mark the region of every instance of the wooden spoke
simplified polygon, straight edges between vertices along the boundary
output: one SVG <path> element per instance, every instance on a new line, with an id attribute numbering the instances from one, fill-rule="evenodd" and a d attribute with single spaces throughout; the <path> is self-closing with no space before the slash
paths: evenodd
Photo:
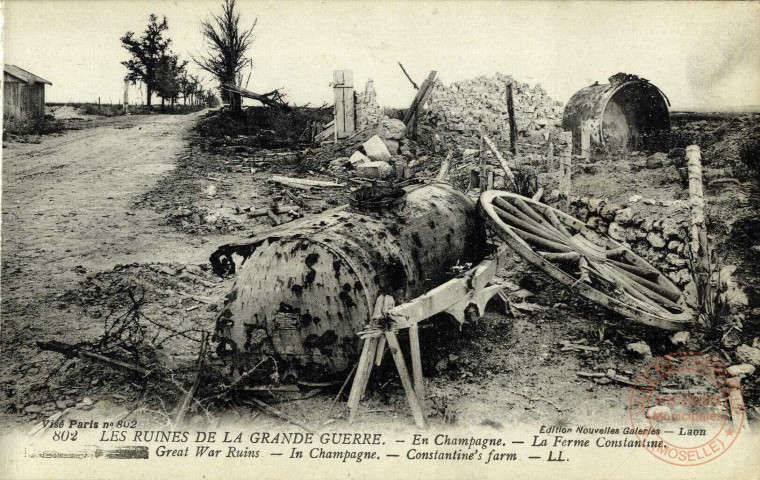
<path id="1" fill-rule="evenodd" d="M 556 233 L 557 236 L 562 237 L 559 231 L 555 231 L 551 225 L 539 218 L 538 222 L 535 217 L 527 214 L 522 210 L 506 201 L 496 201 L 494 208 L 499 207 L 525 222 L 531 224 L 540 226 L 549 231 Z"/>
<path id="2" fill-rule="evenodd" d="M 548 209 L 544 209 L 544 214 L 549 220 L 552 225 L 561 232 L 568 238 L 573 237 L 570 233 L 566 228 L 559 220 L 553 210 L 546 208 Z"/>
<path id="3" fill-rule="evenodd" d="M 532 218 L 537 222 L 541 224 L 549 224 L 546 220 L 528 205 L 519 197 L 515 197 L 514 201 L 514 205 L 519 209 Z"/>
<path id="4" fill-rule="evenodd" d="M 660 314 L 668 314 L 667 310 L 655 303 L 653 303 L 651 298 L 641 292 L 631 283 L 606 269 L 604 265 L 594 265 L 604 277 L 613 279 L 615 285 L 622 289 L 626 293 L 639 302 L 642 307 Z"/>
<path id="5" fill-rule="evenodd" d="M 562 252 L 568 252 L 572 251 L 571 247 L 534 235 L 517 228 L 513 227 L 512 230 L 520 237 L 524 240 L 537 244 L 543 247 L 555 250 Z"/>
<path id="6" fill-rule="evenodd" d="M 657 295 L 673 302 L 677 302 L 681 297 L 680 292 L 677 293 L 670 290 L 655 283 L 637 276 L 623 269 L 617 268 L 616 266 L 605 264 L 607 266 L 611 269 L 617 271 L 615 272 L 625 277 L 630 281 L 657 294 Z"/>
<path id="7" fill-rule="evenodd" d="M 588 271 L 589 271 L 589 264 L 585 257 L 581 256 L 578 261 L 580 280 L 586 283 L 591 283 Z"/>
<path id="8" fill-rule="evenodd" d="M 696 314 L 687 307 L 681 291 L 659 271 L 624 245 L 587 227 L 585 223 L 538 201 L 507 192 L 488 191 L 481 194 L 480 207 L 496 233 L 516 252 L 535 264 L 553 278 L 572 288 L 587 298 L 639 322 L 672 330 L 685 329 L 694 319 Z"/>
<path id="9" fill-rule="evenodd" d="M 604 263 L 614 266 L 627 271 L 640 277 L 650 280 L 655 280 L 659 278 L 661 274 L 659 272 L 643 268 L 633 265 L 613 260 L 608 259 Z"/>
<path id="10" fill-rule="evenodd" d="M 605 265 L 598 265 L 601 269 L 617 281 L 618 284 L 624 287 L 629 287 L 638 293 L 637 297 L 645 301 L 649 304 L 655 306 L 666 306 L 677 309 L 681 309 L 678 305 L 653 291 L 646 288 L 640 284 L 621 275 L 622 272 Z"/>
<path id="11" fill-rule="evenodd" d="M 502 220 L 506 223 L 515 225 L 525 231 L 544 238 L 548 240 L 556 241 L 560 243 L 566 243 L 566 239 L 560 237 L 552 232 L 540 227 L 536 224 L 531 224 L 520 219 L 503 210 L 498 207 L 494 207 L 494 209 Z"/>
<path id="12" fill-rule="evenodd" d="M 573 263 L 578 262 L 581 257 L 577 252 L 567 252 L 563 253 L 547 252 L 539 251 L 538 253 L 542 255 L 542 257 L 548 260 L 553 261 L 571 262 Z"/>

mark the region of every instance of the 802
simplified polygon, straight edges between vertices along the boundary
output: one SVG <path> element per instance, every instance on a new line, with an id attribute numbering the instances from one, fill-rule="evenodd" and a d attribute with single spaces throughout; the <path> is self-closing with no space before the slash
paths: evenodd
<path id="1" fill-rule="evenodd" d="M 53 434 L 53 441 L 76 441 L 77 439 L 78 431 L 74 430 L 56 430 Z"/>

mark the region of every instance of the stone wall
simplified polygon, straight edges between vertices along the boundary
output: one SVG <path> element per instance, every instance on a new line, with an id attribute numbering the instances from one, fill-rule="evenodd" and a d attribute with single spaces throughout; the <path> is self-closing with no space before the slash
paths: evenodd
<path id="1" fill-rule="evenodd" d="M 356 93 L 355 111 L 356 115 L 356 130 L 361 131 L 378 125 L 383 117 L 383 110 L 377 102 L 377 94 L 371 79 L 366 83 L 364 91 L 360 93 Z"/>
<path id="2" fill-rule="evenodd" d="M 574 197 L 571 206 L 570 214 L 585 222 L 598 231 L 604 233 L 627 246 L 637 254 L 659 269 L 692 298 L 697 294 L 690 274 L 687 250 L 688 246 L 689 204 L 686 200 L 660 201 L 635 195 L 629 199 L 628 205 L 621 205 L 596 197 Z"/>
<path id="3" fill-rule="evenodd" d="M 509 75 L 497 74 L 489 77 L 484 76 L 458 82 L 445 86 L 440 80 L 436 82 L 432 96 L 428 104 L 428 111 L 423 118 L 425 122 L 436 126 L 440 129 L 450 132 L 477 134 L 481 125 L 487 134 L 509 138 L 509 117 L 507 103 L 506 84 L 513 83 L 513 96 L 517 130 L 524 136 L 549 130 L 561 124 L 563 110 L 562 103 L 550 98 L 540 84 L 534 86 L 516 81 Z"/>

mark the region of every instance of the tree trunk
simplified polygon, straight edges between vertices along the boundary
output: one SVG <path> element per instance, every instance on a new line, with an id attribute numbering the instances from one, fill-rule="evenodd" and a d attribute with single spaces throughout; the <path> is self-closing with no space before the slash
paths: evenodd
<path id="1" fill-rule="evenodd" d="M 242 99 L 240 94 L 231 92 L 230 97 L 230 107 L 232 111 L 237 112 L 241 112 L 242 110 Z"/>
<path id="2" fill-rule="evenodd" d="M 152 93 L 152 89 L 149 87 L 147 87 L 147 105 L 150 110 L 151 105 Z"/>

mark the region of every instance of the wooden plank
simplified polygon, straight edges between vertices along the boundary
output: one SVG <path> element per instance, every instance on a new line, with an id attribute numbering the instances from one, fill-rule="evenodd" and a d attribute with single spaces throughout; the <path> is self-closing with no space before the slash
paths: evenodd
<path id="1" fill-rule="evenodd" d="M 424 106 L 432 95 L 434 83 L 430 83 L 427 89 L 423 95 L 418 105 L 416 106 L 415 111 L 410 121 L 410 123 L 407 129 L 412 128 L 414 129 L 414 135 L 416 138 L 416 130 L 420 111 Z"/>
<path id="2" fill-rule="evenodd" d="M 462 276 L 451 280 L 410 301 L 396 306 L 385 314 L 394 321 L 393 329 L 396 330 L 410 327 L 415 324 L 447 309 L 459 301 L 473 291 L 483 290 L 493 278 L 498 270 L 504 265 L 511 254 L 510 248 L 501 245 L 494 256 L 485 260 Z M 369 329 L 359 333 L 360 338 L 378 337 L 384 332 L 376 329 Z"/>
<path id="3" fill-rule="evenodd" d="M 393 357 L 412 412 L 417 427 L 422 429 L 426 428 L 426 423 L 424 415 L 406 366 L 396 335 L 393 331 L 386 331 L 385 334 L 389 348 Z"/>
<path id="4" fill-rule="evenodd" d="M 334 120 L 326 125 L 323 131 L 315 136 L 315 141 L 321 141 L 326 140 L 334 136 L 335 132 L 335 125 Z"/>
<path id="5" fill-rule="evenodd" d="M 333 187 L 342 187 L 346 185 L 334 182 L 287 177 L 279 175 L 274 175 L 267 181 L 287 185 L 298 185 L 310 187 L 322 187 L 326 188 Z"/>
<path id="6" fill-rule="evenodd" d="M 419 90 L 418 90 L 412 103 L 404 118 L 404 122 L 409 128 L 410 123 L 418 109 L 422 107 L 429 96 L 428 90 L 431 90 L 437 74 L 437 71 L 431 71 L 429 75 L 423 83 Z"/>
<path id="7" fill-rule="evenodd" d="M 517 189 L 516 184 L 515 177 L 506 160 L 496 146 L 488 136 L 484 134 L 483 139 L 487 145 L 499 162 L 507 177 L 510 181 L 515 190 Z"/>

